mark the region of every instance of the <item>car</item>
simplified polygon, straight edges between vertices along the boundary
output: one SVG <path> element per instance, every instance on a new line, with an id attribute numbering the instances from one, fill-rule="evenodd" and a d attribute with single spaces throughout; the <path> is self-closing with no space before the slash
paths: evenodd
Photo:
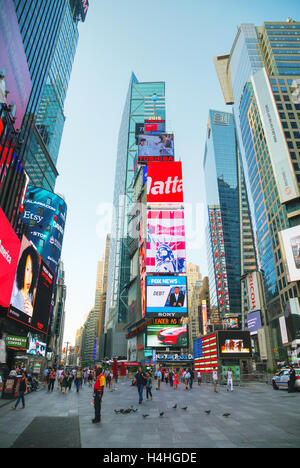
<path id="1" fill-rule="evenodd" d="M 187 346 L 187 327 L 185 326 L 183 327 L 165 328 L 160 331 L 157 336 L 158 340 L 164 344 L 165 345 L 178 346 Z"/>
<path id="2" fill-rule="evenodd" d="M 288 389 L 289 376 L 290 368 L 284 368 L 274 376 L 273 375 L 272 382 L 273 388 L 274 390 L 283 389 Z M 295 370 L 296 375 L 295 390 L 296 390 L 300 391 L 300 368 L 294 368 Z"/>

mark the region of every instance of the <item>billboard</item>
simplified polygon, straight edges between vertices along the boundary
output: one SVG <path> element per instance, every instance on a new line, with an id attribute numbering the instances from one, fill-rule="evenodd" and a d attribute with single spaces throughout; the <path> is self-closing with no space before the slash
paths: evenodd
<path id="1" fill-rule="evenodd" d="M 288 272 L 288 280 L 291 282 L 296 281 L 300 281 L 300 227 L 299 225 L 280 232 L 280 237 L 282 248 L 287 266 Z"/>
<path id="2" fill-rule="evenodd" d="M 187 314 L 187 277 L 167 276 L 147 276 L 147 289 L 146 312 L 148 314 L 160 314 L 172 313 L 176 315 Z"/>
<path id="3" fill-rule="evenodd" d="M 46 355 L 46 348 L 47 346 L 45 342 L 41 342 L 36 335 L 32 335 L 30 332 L 28 335 L 28 341 L 29 341 L 28 345 L 27 354 L 28 354 L 39 357 L 45 357 Z"/>
<path id="4" fill-rule="evenodd" d="M 28 185 L 22 216 L 22 220 L 29 228 L 29 233 L 28 238 L 35 246 L 42 257 L 54 272 L 56 272 L 61 255 L 67 212 L 67 206 L 65 202 L 62 198 L 55 194 L 46 190 Z"/>
<path id="5" fill-rule="evenodd" d="M 185 237 L 184 214 L 184 210 L 148 210 L 147 219 L 147 244 L 146 267 L 147 273 L 186 273 L 186 248 Z"/>
<path id="6" fill-rule="evenodd" d="M 162 162 L 158 164 L 156 162 L 148 163 L 147 176 L 147 203 L 160 203 L 164 204 L 173 203 L 183 203 L 183 191 L 182 168 L 182 162 Z"/>
<path id="7" fill-rule="evenodd" d="M 239 318 L 237 317 L 228 317 L 223 319 L 224 323 L 226 329 L 239 329 Z"/>
<path id="8" fill-rule="evenodd" d="M 127 360 L 130 361 L 136 361 L 137 359 L 137 338 L 136 336 L 129 339 L 128 338 L 127 345 Z"/>
<path id="9" fill-rule="evenodd" d="M 0 48 L 1 52 L 0 57 L 0 102 L 5 103 L 12 108 L 11 115 L 16 118 L 15 125 L 15 129 L 20 129 L 28 102 L 32 86 L 30 75 L 22 39 L 16 14 L 13 0 L 5 0 L 5 7 L 0 7 Z"/>
<path id="10" fill-rule="evenodd" d="M 249 331 L 219 331 L 218 336 L 219 356 L 223 358 L 244 358 L 252 356 L 252 352 L 250 335 Z"/>
<path id="11" fill-rule="evenodd" d="M 0 209 L 0 305 L 5 308 L 9 307 L 18 261 L 21 243 L 12 227 L 1 208 Z"/>
<path id="12" fill-rule="evenodd" d="M 198 339 L 194 340 L 194 364 L 195 372 L 199 371 L 202 373 L 210 373 L 214 370 L 217 370 L 218 366 L 217 338 L 215 333 Z"/>
<path id="13" fill-rule="evenodd" d="M 260 298 L 259 291 L 258 280 L 259 282 L 258 273 L 256 272 L 252 272 L 247 275 L 246 280 L 247 287 L 248 293 L 249 305 L 250 311 L 261 310 Z"/>
<path id="14" fill-rule="evenodd" d="M 259 310 L 257 311 L 252 312 L 248 314 L 247 315 L 247 327 L 251 335 L 257 334 L 258 330 L 262 328 L 261 315 L 261 311 Z"/>
<path id="15" fill-rule="evenodd" d="M 51 301 L 55 278 L 54 274 L 38 253 L 31 242 L 24 236 L 23 236 L 11 300 L 11 304 L 7 314 L 8 317 L 42 333 L 47 334 L 48 330 Z"/>
<path id="16" fill-rule="evenodd" d="M 176 325 L 171 324 L 165 325 L 157 325 L 155 324 L 147 326 L 146 337 L 147 347 L 162 348 L 179 348 L 188 346 L 188 334 L 187 325 L 176 324 Z"/>
<path id="17" fill-rule="evenodd" d="M 145 161 L 145 158 L 159 158 L 155 160 L 164 160 L 160 158 L 166 157 L 169 159 L 174 160 L 174 134 L 162 134 L 156 135 L 148 134 L 138 135 L 138 158 L 140 162 Z"/>
<path id="18" fill-rule="evenodd" d="M 144 129 L 144 133 L 157 134 L 163 134 L 165 131 L 165 120 L 155 120 L 147 119 L 145 120 Z"/>
<path id="19" fill-rule="evenodd" d="M 281 203 L 285 203 L 300 196 L 298 185 L 293 167 L 289 150 L 272 90 L 268 76 L 264 68 L 254 74 L 251 78 L 258 108 L 268 147 L 270 157 L 278 190 Z"/>
<path id="20" fill-rule="evenodd" d="M 6 347 L 10 349 L 19 350 L 26 350 L 27 348 L 27 337 L 23 337 L 17 336 L 7 335 L 6 340 Z"/>

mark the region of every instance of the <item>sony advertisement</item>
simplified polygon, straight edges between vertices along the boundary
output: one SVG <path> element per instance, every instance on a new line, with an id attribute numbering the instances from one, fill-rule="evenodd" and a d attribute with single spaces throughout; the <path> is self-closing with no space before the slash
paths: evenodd
<path id="1" fill-rule="evenodd" d="M 219 356 L 223 358 L 242 358 L 251 357 L 252 353 L 250 333 L 249 331 L 219 331 L 218 336 Z"/>
<path id="2" fill-rule="evenodd" d="M 290 282 L 296 281 L 300 281 L 300 227 L 299 225 L 280 232 L 281 244 L 287 266 L 288 272 L 288 278 Z"/>
<path id="3" fill-rule="evenodd" d="M 163 134 L 157 135 L 147 134 L 143 134 L 138 136 L 138 158 L 140 162 L 149 161 L 153 158 L 156 158 L 156 160 L 164 160 L 161 158 L 166 157 L 170 160 L 174 160 L 174 134 Z"/>
<path id="4" fill-rule="evenodd" d="M 152 325 L 147 325 L 146 338 L 147 347 L 162 348 L 179 348 L 188 346 L 188 332 L 187 325 L 181 325 L 180 320 L 174 319 L 164 319 L 160 324 L 159 321 L 155 321 Z"/>
<path id="5" fill-rule="evenodd" d="M 155 314 L 162 315 L 168 313 L 172 313 L 176 315 L 180 315 L 187 314 L 187 277 L 163 276 L 147 276 L 147 288 L 146 311 L 147 314 Z"/>
<path id="6" fill-rule="evenodd" d="M 22 216 L 22 221 L 29 227 L 30 231 L 28 238 L 36 247 L 39 253 L 54 272 L 57 271 L 58 266 L 61 255 L 67 212 L 67 206 L 65 202 L 62 198 L 55 194 L 46 190 L 28 185 Z"/>
<path id="7" fill-rule="evenodd" d="M 23 235 L 16 274 L 11 299 L 11 304 L 7 316 L 25 325 L 42 333 L 47 334 L 49 325 L 49 321 L 51 301 L 55 279 L 55 275 L 41 257 L 31 242 Z"/>
<path id="8" fill-rule="evenodd" d="M 179 204 L 183 203 L 183 190 L 182 167 L 182 162 L 162 162 L 158 164 L 154 162 L 152 163 L 148 163 L 147 174 L 147 203 L 154 204 L 152 203 L 165 204 L 174 203 Z"/>
<path id="9" fill-rule="evenodd" d="M 12 227 L 1 208 L 0 209 L 0 305 L 3 307 L 8 308 L 10 304 L 10 300 L 14 283 L 15 276 L 18 263 L 20 249 L 21 247 L 21 243 Z"/>
<path id="10" fill-rule="evenodd" d="M 16 118 L 15 124 L 15 128 L 20 130 L 32 87 L 30 75 L 22 39 L 16 14 L 14 0 L 5 0 L 5 8 L 2 3 L 0 10 L 0 103 L 6 103 L 11 109 L 11 115 Z"/>
<path id="11" fill-rule="evenodd" d="M 185 239 L 184 210 L 178 210 L 173 211 L 165 210 L 148 210 L 147 217 L 147 254 L 146 259 L 147 273 L 186 273 L 186 246 Z"/>

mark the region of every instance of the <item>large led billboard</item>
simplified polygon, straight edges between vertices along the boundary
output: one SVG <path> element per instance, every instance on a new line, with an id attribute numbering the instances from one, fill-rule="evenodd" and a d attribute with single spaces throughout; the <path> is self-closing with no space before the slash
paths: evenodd
<path id="1" fill-rule="evenodd" d="M 258 330 L 262 328 L 261 316 L 261 312 L 262 311 L 258 310 L 247 314 L 247 327 L 250 332 L 251 335 L 257 334 Z"/>
<path id="2" fill-rule="evenodd" d="M 223 358 L 244 358 L 252 356 L 252 352 L 250 335 L 250 331 L 219 331 L 218 336 L 219 356 Z"/>
<path id="3" fill-rule="evenodd" d="M 173 313 L 177 315 L 187 314 L 187 277 L 167 276 L 147 276 L 147 288 L 146 311 L 147 314 L 158 314 Z"/>
<path id="4" fill-rule="evenodd" d="M 280 232 L 280 237 L 282 248 L 286 262 L 288 271 L 288 280 L 291 282 L 296 281 L 300 281 L 300 227 L 299 225 Z"/>
<path id="5" fill-rule="evenodd" d="M 23 236 L 12 294 L 10 307 L 8 311 L 8 317 L 42 333 L 47 334 L 48 330 L 51 301 L 55 279 L 55 275 L 38 253 L 31 242 L 24 236 Z"/>
<path id="6" fill-rule="evenodd" d="M 46 190 L 28 185 L 22 216 L 22 220 L 29 228 L 29 232 L 28 239 L 33 242 L 39 253 L 54 272 L 56 273 L 61 254 L 67 211 L 67 206 L 65 202 L 62 198 L 55 194 Z"/>
<path id="7" fill-rule="evenodd" d="M 30 75 L 22 39 L 16 14 L 14 0 L 5 0 L 5 7 L 2 5 L 0 9 L 0 96 L 0 102 L 5 103 L 11 107 L 11 115 L 16 118 L 15 124 L 15 128 L 20 129 L 28 102 L 32 86 Z"/>
<path id="8" fill-rule="evenodd" d="M 174 203 L 178 204 L 183 203 L 183 191 L 182 168 L 182 162 L 160 162 L 159 164 L 155 162 L 148 163 L 147 174 L 147 203 L 153 204 L 154 203 L 165 204 Z"/>
<path id="9" fill-rule="evenodd" d="M 147 242 L 146 269 L 147 273 L 186 273 L 186 248 L 185 237 L 184 214 L 184 210 L 148 210 L 147 217 Z"/>
<path id="10" fill-rule="evenodd" d="M 160 325 L 153 324 L 147 326 L 146 339 L 147 347 L 162 348 L 183 348 L 188 346 L 188 334 L 187 325 L 176 324 Z"/>
<path id="11" fill-rule="evenodd" d="M 47 346 L 45 342 L 40 341 L 37 336 L 38 335 L 32 335 L 30 332 L 28 335 L 28 345 L 27 354 L 28 354 L 39 357 L 45 357 L 46 355 L 46 350 Z"/>
<path id="12" fill-rule="evenodd" d="M 0 305 L 5 308 L 9 307 L 18 261 L 21 243 L 1 208 L 0 209 Z"/>
<path id="13" fill-rule="evenodd" d="M 163 134 L 157 135 L 147 134 L 143 134 L 138 136 L 138 160 L 141 162 L 150 161 L 153 157 L 157 161 L 163 161 L 163 157 L 168 158 L 168 160 L 174 160 L 174 134 Z"/>

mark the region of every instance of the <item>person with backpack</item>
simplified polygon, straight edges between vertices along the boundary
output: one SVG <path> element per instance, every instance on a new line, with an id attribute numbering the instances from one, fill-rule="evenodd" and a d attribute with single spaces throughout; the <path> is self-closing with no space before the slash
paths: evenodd
<path id="1" fill-rule="evenodd" d="M 105 385 L 105 377 L 102 372 L 102 368 L 98 368 L 96 372 L 96 381 L 94 385 L 94 403 L 95 417 L 92 421 L 92 423 L 99 423 L 101 420 L 101 407 L 102 401 Z"/>

